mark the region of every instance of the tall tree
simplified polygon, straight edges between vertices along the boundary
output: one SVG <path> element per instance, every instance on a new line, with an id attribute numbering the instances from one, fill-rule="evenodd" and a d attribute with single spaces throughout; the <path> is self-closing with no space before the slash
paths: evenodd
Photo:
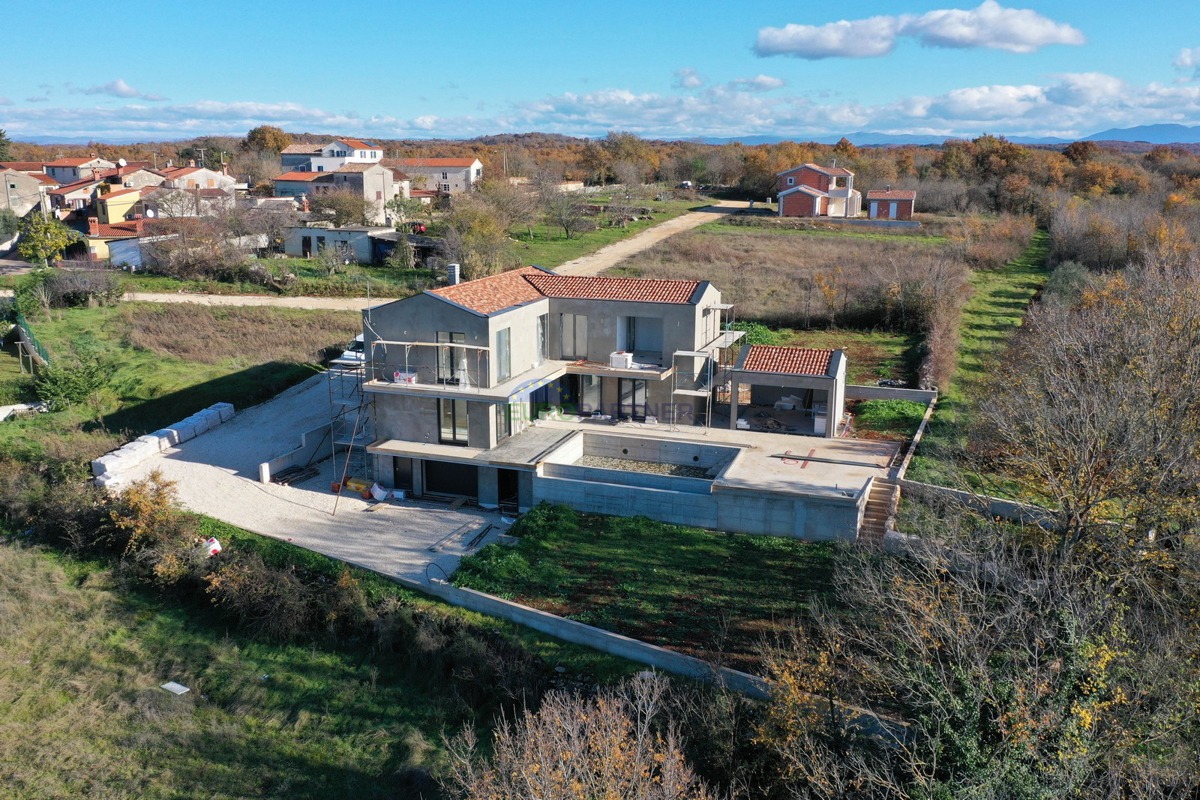
<path id="1" fill-rule="evenodd" d="M 348 191 L 336 191 L 312 195 L 310 202 L 310 209 L 314 217 L 327 219 L 336 227 L 348 225 L 364 225 L 369 223 L 375 209 L 373 203 L 356 193 Z"/>
<path id="2" fill-rule="evenodd" d="M 267 125 L 261 125 L 249 131 L 245 140 L 242 144 L 243 149 L 247 150 L 279 153 L 293 141 L 291 136 L 278 127 Z"/>
<path id="3" fill-rule="evenodd" d="M 0 129 L 0 161 L 9 160 L 11 159 L 11 141 L 8 137 L 4 129 Z"/>
<path id="4" fill-rule="evenodd" d="M 39 214 L 30 214 L 21 221 L 21 236 L 17 246 L 18 254 L 27 261 L 40 263 L 48 267 L 50 261 L 60 258 L 67 247 L 82 238 L 80 234 L 70 229 L 60 221 L 51 217 L 44 217 Z"/>

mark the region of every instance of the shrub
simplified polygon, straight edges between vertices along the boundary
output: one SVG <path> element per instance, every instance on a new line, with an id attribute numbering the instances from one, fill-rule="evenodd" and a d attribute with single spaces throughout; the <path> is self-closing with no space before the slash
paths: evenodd
<path id="1" fill-rule="evenodd" d="M 51 410 L 61 410 L 86 401 L 92 398 L 107 385 L 111 371 L 105 359 L 101 358 L 98 347 L 90 336 L 82 336 L 72 340 L 68 353 L 56 357 L 49 363 L 39 369 L 34 381 L 35 389 L 39 397 L 48 404 Z"/>

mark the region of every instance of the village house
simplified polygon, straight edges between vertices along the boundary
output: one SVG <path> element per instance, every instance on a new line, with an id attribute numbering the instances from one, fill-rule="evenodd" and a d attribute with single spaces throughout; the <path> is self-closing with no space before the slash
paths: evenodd
<path id="1" fill-rule="evenodd" d="M 911 220 L 914 211 L 916 192 L 912 190 L 894 190 L 889 186 L 884 190 L 871 190 L 867 192 L 868 214 L 869 219 L 902 220 Z"/>
<path id="2" fill-rule="evenodd" d="M 395 171 L 378 163 L 355 162 L 345 164 L 330 172 L 320 173 L 310 184 L 312 197 L 335 192 L 349 192 L 362 197 L 369 202 L 374 210 L 373 216 L 369 221 L 382 225 L 391 217 L 385 205 L 397 195 L 408 197 L 408 184 L 406 176 L 399 181 Z"/>
<path id="3" fill-rule="evenodd" d="M 348 164 L 370 164 L 379 162 L 384 155 L 382 146 L 374 142 L 348 138 L 335 140 L 326 144 L 300 144 L 286 146 L 281 153 L 281 165 L 285 170 L 300 172 L 330 172 Z"/>
<path id="4" fill-rule="evenodd" d="M 51 178 L 43 173 L 31 173 L 8 168 L 0 169 L 0 178 L 3 182 L 3 191 L 0 191 L 0 208 L 8 208 L 20 218 L 32 211 L 51 208 L 49 193 L 59 185 Z"/>
<path id="5" fill-rule="evenodd" d="M 62 158 L 43 164 L 43 171 L 52 178 L 62 185 L 66 185 L 93 178 L 95 172 L 114 169 L 118 164 L 96 157 Z"/>
<path id="6" fill-rule="evenodd" d="M 862 194 L 853 188 L 854 173 L 835 165 L 827 167 L 809 163 L 777 173 L 777 193 L 779 208 L 779 216 L 854 218 L 861 214 Z"/>
<path id="7" fill-rule="evenodd" d="M 396 159 L 383 159 L 382 164 L 401 170 L 409 176 L 416 188 L 452 195 L 468 191 L 474 184 L 482 179 L 483 165 L 477 158 L 398 158 Z"/>

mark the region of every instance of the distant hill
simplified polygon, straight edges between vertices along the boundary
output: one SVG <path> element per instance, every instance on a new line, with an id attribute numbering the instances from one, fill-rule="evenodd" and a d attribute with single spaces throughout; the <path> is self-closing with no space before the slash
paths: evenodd
<path id="1" fill-rule="evenodd" d="M 1200 143 L 1200 126 L 1187 126 L 1179 124 L 1154 124 L 1121 129 L 1110 129 L 1085 137 L 1090 141 L 1108 141 L 1147 142 L 1153 144 Z"/>
<path id="2" fill-rule="evenodd" d="M 878 132 L 855 132 L 844 135 L 853 145 L 866 147 L 896 145 L 911 145 L 915 146 L 940 145 L 949 138 L 964 138 L 931 135 L 893 134 Z M 751 136 L 722 138 L 706 137 L 699 140 L 706 144 L 724 144 L 739 142 L 745 145 L 774 144 L 785 141 L 810 142 L 821 144 L 836 144 L 843 135 L 802 135 L 792 136 Z M 1006 138 L 1010 141 L 1021 144 L 1066 144 L 1074 140 L 1051 137 L 1031 137 L 1011 136 Z"/>

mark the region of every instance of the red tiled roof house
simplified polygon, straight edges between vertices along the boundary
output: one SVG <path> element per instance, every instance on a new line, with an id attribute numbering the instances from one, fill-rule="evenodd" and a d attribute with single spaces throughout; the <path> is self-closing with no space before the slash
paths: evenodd
<path id="1" fill-rule="evenodd" d="M 853 188 L 854 173 L 836 165 L 825 167 L 812 163 L 808 163 L 777 173 L 777 194 L 779 206 L 779 216 L 855 218 L 861 213 L 862 194 Z"/>

